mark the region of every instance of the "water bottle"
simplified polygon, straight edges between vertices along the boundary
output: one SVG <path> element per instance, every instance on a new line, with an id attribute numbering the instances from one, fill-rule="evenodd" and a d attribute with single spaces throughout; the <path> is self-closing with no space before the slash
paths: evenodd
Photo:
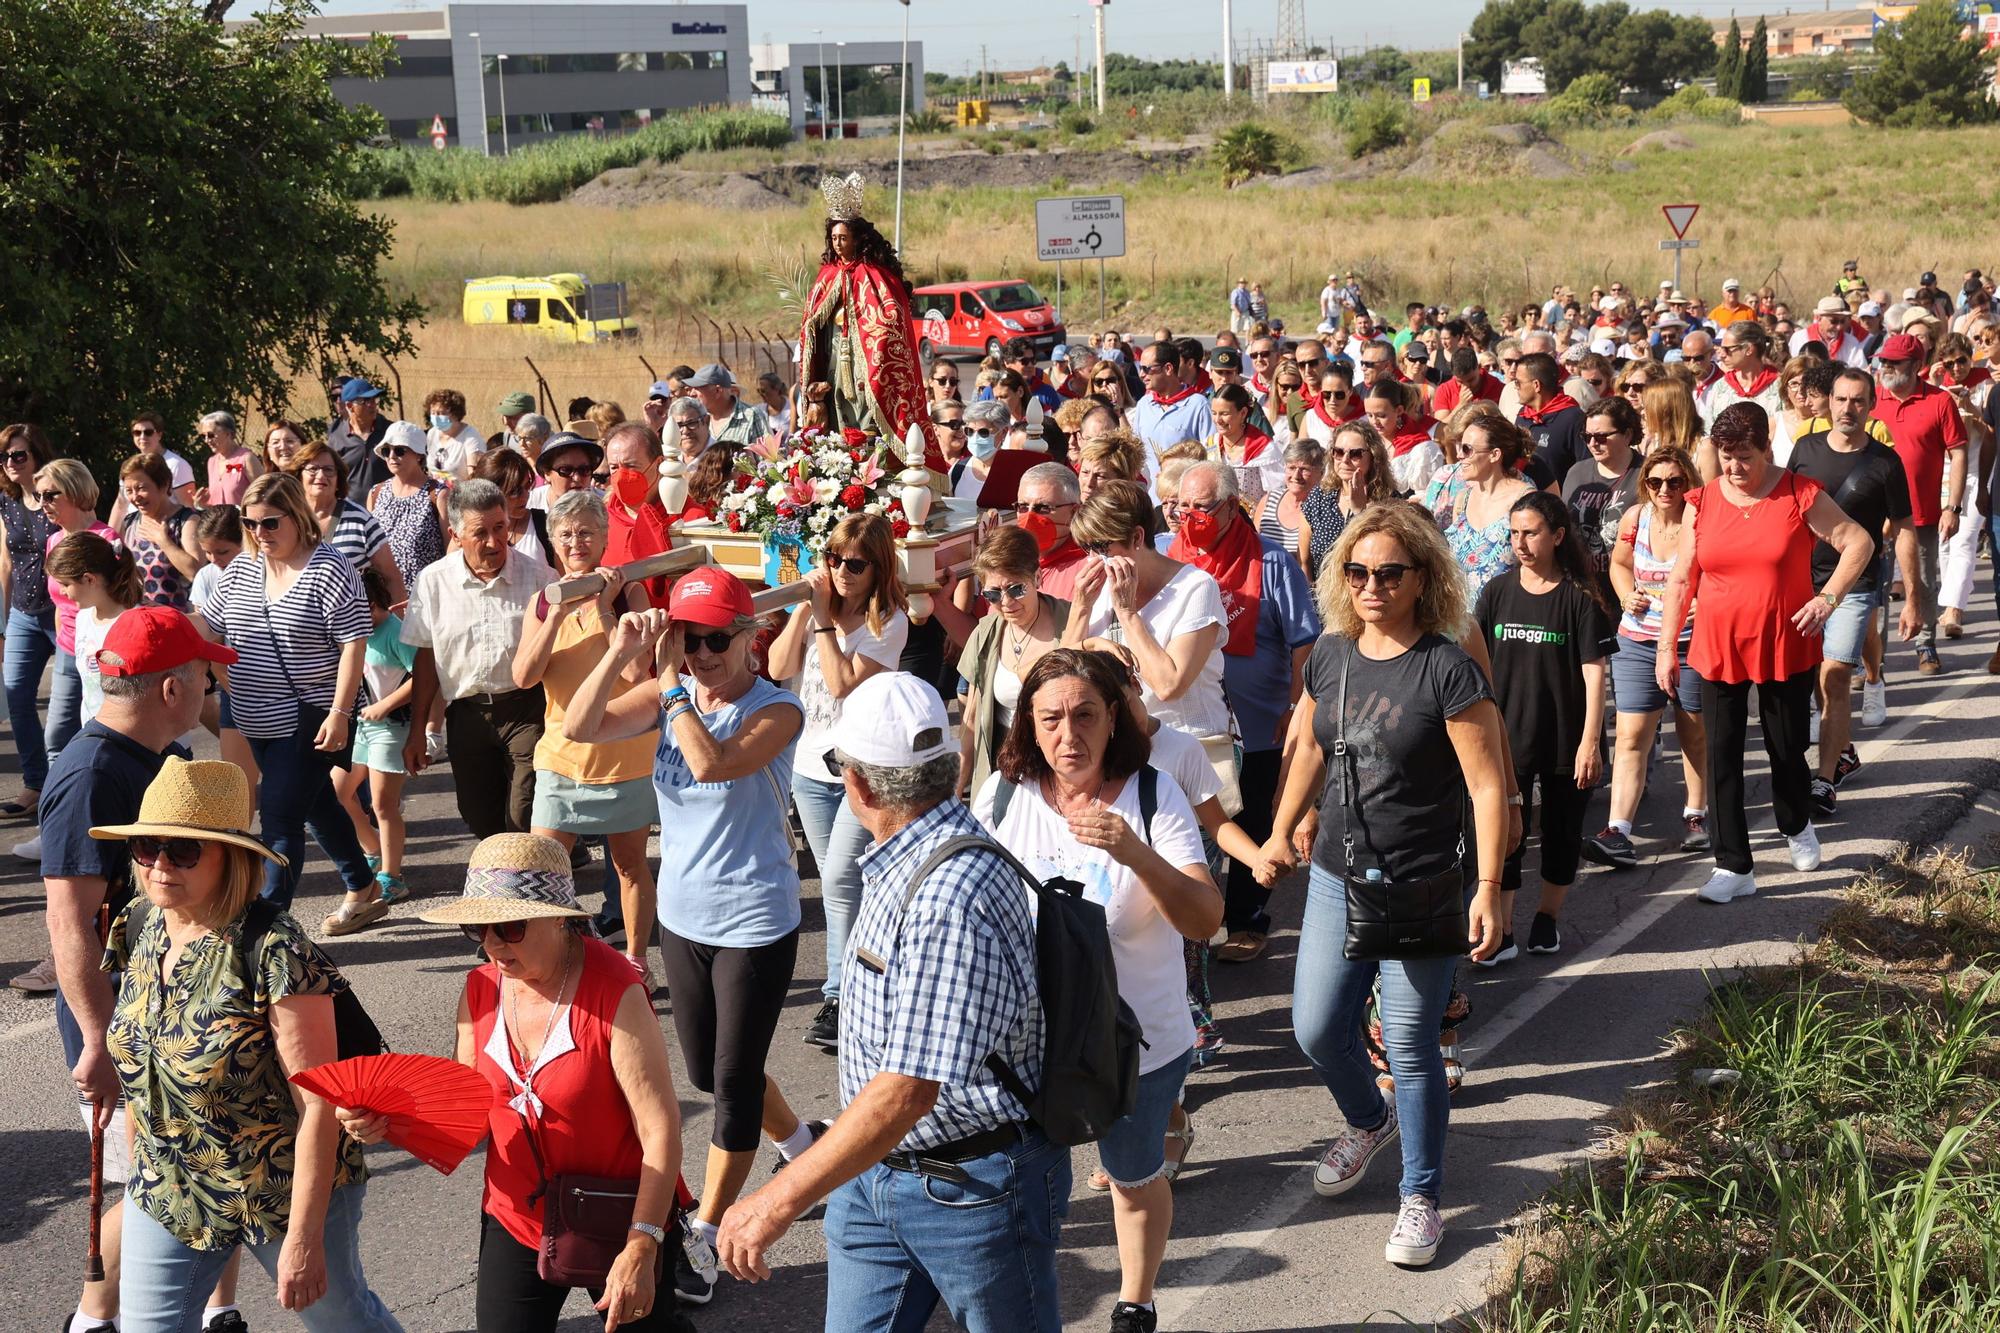
<path id="1" fill-rule="evenodd" d="M 1365 881 L 1371 884 L 1378 884 L 1383 882 L 1384 876 L 1380 867 L 1371 866 L 1366 871 L 1364 877 Z"/>

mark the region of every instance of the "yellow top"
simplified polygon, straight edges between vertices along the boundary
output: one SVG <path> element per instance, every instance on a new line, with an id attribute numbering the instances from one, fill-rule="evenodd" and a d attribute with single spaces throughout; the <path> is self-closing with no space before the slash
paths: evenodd
<path id="1" fill-rule="evenodd" d="M 608 638 L 597 626 L 590 601 L 578 609 L 563 613 L 542 683 L 546 694 L 545 727 L 535 751 L 534 766 L 588 785 L 607 785 L 651 777 L 658 736 L 657 729 L 620 741 L 605 743 L 580 743 L 567 740 L 562 733 L 565 706 L 608 650 Z"/>

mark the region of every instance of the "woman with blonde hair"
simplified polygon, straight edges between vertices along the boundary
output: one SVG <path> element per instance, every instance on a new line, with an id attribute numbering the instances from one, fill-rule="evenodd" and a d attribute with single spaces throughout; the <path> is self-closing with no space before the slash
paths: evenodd
<path id="1" fill-rule="evenodd" d="M 1316 579 L 1326 555 L 1333 547 L 1347 522 L 1370 505 L 1393 498 L 1396 483 L 1387 442 L 1373 423 L 1363 418 L 1338 426 L 1324 452 L 1325 466 L 1320 484 L 1301 503 L 1299 549 L 1308 579 Z"/>
<path id="2" fill-rule="evenodd" d="M 115 530 L 97 519 L 95 507 L 100 497 L 99 484 L 83 464 L 73 459 L 57 458 L 43 466 L 34 476 L 32 484 L 50 528 L 43 552 L 44 560 L 66 537 L 81 532 L 93 532 L 116 545 L 122 544 Z M 46 753 L 52 757 L 66 745 L 81 725 L 81 677 L 75 657 L 77 604 L 64 593 L 53 578 L 44 580 L 55 611 L 56 651 L 52 676 L 46 738 Z M 31 859 L 39 859 L 38 845 Z M 28 855 L 16 847 L 17 855 Z"/>
<path id="3" fill-rule="evenodd" d="M 797 676 L 804 717 L 791 791 L 821 876 L 821 898 L 826 921 L 827 978 L 822 988 L 823 1001 L 808 1030 L 806 1042 L 833 1050 L 837 1043 L 840 988 L 847 934 L 859 909 L 861 890 L 860 858 L 871 843 L 865 829 L 847 806 L 842 776 L 825 762 L 845 697 L 877 672 L 897 670 L 910 633 L 906 596 L 901 585 L 890 521 L 881 515 L 849 514 L 829 531 L 816 569 L 806 577 L 812 591 L 808 605 L 795 612 L 768 649 L 768 669 L 774 680 Z"/>
<path id="4" fill-rule="evenodd" d="M 1471 887 L 1465 946 L 1476 960 L 1493 956 L 1501 943 L 1500 888 L 1509 835 L 1506 741 L 1486 673 L 1455 642 L 1469 624 L 1469 595 L 1452 549 L 1422 511 L 1409 504 L 1374 504 L 1347 525 L 1318 586 L 1329 632 L 1314 647 L 1287 741 L 1289 767 L 1259 878 L 1267 883 L 1299 860 L 1293 838 L 1312 809 L 1324 805 L 1325 819 L 1314 842 L 1292 1004 L 1296 1038 L 1346 1121 L 1315 1166 L 1313 1189 L 1324 1197 L 1341 1195 L 1357 1186 L 1373 1157 L 1400 1134 L 1403 1166 L 1400 1209 L 1384 1250 L 1388 1263 L 1418 1267 L 1431 1263 L 1441 1243 L 1444 1151 L 1449 1115 L 1447 1076 L 1437 1034 L 1451 993 L 1456 957 L 1347 957 L 1348 881 L 1364 877 L 1454 894 Z M 1393 1098 L 1383 1097 L 1360 1039 L 1365 1004 L 1379 981 L 1383 1043 L 1393 1078 Z"/>
<path id="5" fill-rule="evenodd" d="M 1142 481 L 1146 454 L 1143 442 L 1127 428 L 1122 427 L 1082 442 L 1075 449 L 1080 500 L 1087 500 L 1103 482 L 1113 480 Z"/>
<path id="6" fill-rule="evenodd" d="M 1807 356 L 1794 356 L 1780 369 L 1777 383 L 1780 406 L 1773 421 L 1774 457 L 1782 467 L 1789 460 L 1791 449 L 1798 439 L 1816 429 L 1814 419 L 1822 414 L 1814 410 L 1808 390 L 1808 373 L 1816 367 L 1829 364 L 1822 358 Z"/>
<path id="7" fill-rule="evenodd" d="M 1456 462 L 1439 472 L 1426 493 L 1423 507 L 1432 513 L 1457 561 L 1471 597 L 1476 598 L 1487 583 L 1517 563 L 1512 548 L 1508 517 L 1514 502 L 1537 487 L 1522 475 L 1523 464 L 1533 450 L 1528 432 L 1510 422 L 1492 404 L 1474 404 L 1463 410 L 1470 414 L 1460 429 Z"/>
<path id="8" fill-rule="evenodd" d="M 1644 432 L 1643 447 L 1647 454 L 1661 448 L 1676 448 L 1695 456 L 1704 435 L 1703 424 L 1691 390 L 1680 378 L 1663 374 L 1648 383 L 1641 397 L 1640 408 Z"/>

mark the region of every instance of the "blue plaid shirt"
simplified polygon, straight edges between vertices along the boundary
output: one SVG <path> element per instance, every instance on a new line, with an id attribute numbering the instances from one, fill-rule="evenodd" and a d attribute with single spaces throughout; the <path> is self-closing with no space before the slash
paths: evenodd
<path id="1" fill-rule="evenodd" d="M 988 1055 L 997 1053 L 1029 1089 L 1040 1087 L 1044 1020 L 1037 984 L 1035 933 L 1028 890 L 1012 867 L 993 856 L 967 851 L 936 868 L 897 918 L 910 878 L 936 848 L 954 837 L 986 835 L 962 804 L 947 799 L 860 858 L 864 895 L 849 939 L 843 985 L 839 1063 L 842 1104 L 850 1103 L 877 1073 L 889 1072 L 941 1084 L 936 1106 L 900 1141 L 902 1150 L 925 1150 L 1027 1118 L 1025 1109 L 984 1066 Z M 880 971 L 862 958 L 863 952 L 887 965 Z"/>

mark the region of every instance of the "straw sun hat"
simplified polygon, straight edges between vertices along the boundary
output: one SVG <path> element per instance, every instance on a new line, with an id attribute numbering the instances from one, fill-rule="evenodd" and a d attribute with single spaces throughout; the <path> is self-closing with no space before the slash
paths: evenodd
<path id="1" fill-rule="evenodd" d="M 588 917 L 576 899 L 568 853 L 555 840 L 528 833 L 501 833 L 482 840 L 471 853 L 462 896 L 419 914 L 426 923 L 453 925 L 486 925 L 520 920 Z"/>
<path id="2" fill-rule="evenodd" d="M 143 795 L 138 819 L 132 824 L 92 827 L 88 831 L 92 839 L 119 840 L 143 836 L 168 838 L 182 837 L 221 842 L 245 848 L 283 866 L 287 861 L 248 831 L 252 813 L 248 779 L 243 770 L 233 763 L 218 761 L 189 761 L 170 755 Z"/>

